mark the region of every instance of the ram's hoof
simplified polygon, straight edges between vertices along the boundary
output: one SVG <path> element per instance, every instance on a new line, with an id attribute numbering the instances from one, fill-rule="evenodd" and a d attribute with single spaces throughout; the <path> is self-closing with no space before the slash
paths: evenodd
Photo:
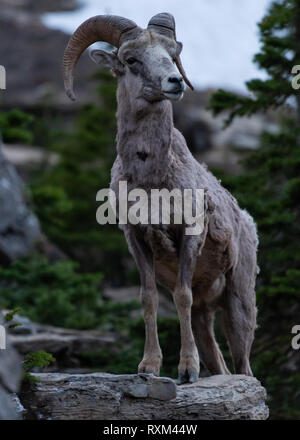
<path id="1" fill-rule="evenodd" d="M 195 371 L 189 371 L 187 370 L 183 373 L 179 373 L 177 381 L 177 384 L 180 385 L 186 383 L 193 383 L 197 381 L 199 377 L 198 373 Z"/>

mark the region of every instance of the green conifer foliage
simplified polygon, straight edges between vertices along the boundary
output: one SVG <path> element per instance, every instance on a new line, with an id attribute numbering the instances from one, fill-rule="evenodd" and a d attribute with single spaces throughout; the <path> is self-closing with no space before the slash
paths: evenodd
<path id="1" fill-rule="evenodd" d="M 116 154 L 115 147 L 116 125 L 115 115 L 116 111 L 116 81 L 109 72 L 101 71 L 96 77 L 99 81 L 98 93 L 100 105 L 87 104 L 80 111 L 73 131 L 63 135 L 59 143 L 54 146 L 61 158 L 58 164 L 50 169 L 38 174 L 31 186 L 36 213 L 41 221 L 44 232 L 54 242 L 69 256 L 80 263 L 83 270 L 94 271 L 101 269 L 110 280 L 117 284 L 124 280 L 124 259 L 128 254 L 127 248 L 124 237 L 116 225 L 106 225 L 100 226 L 96 221 L 96 212 L 99 204 L 96 200 L 96 194 L 101 189 L 109 187 L 110 177 L 110 171 Z"/>
<path id="2" fill-rule="evenodd" d="M 291 348 L 291 328 L 300 322 L 300 184 L 300 90 L 292 87 L 292 70 L 294 65 L 300 65 L 300 2 L 296 0 L 281 0 L 272 2 L 267 14 L 259 25 L 261 44 L 261 51 L 253 58 L 259 67 L 267 72 L 267 79 L 263 80 L 254 79 L 246 83 L 250 95 L 245 97 L 220 90 L 212 97 L 210 107 L 216 115 L 225 110 L 230 111 L 226 124 L 230 124 L 234 118 L 247 116 L 273 108 L 279 108 L 281 116 L 279 133 L 266 133 L 262 135 L 260 148 L 248 155 L 244 162 L 245 173 L 236 177 L 225 177 L 223 184 L 229 188 L 238 199 L 241 206 L 247 209 L 254 217 L 257 222 L 260 242 L 259 249 L 259 258 L 260 272 L 257 283 L 258 317 L 258 328 L 252 358 L 253 373 L 260 378 L 267 388 L 272 418 L 300 418 L 300 400 L 299 395 L 300 373 L 300 353 Z"/>

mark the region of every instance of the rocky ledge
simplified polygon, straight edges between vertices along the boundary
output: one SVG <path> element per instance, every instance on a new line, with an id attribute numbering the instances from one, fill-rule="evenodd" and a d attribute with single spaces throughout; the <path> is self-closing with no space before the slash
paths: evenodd
<path id="1" fill-rule="evenodd" d="M 266 392 L 257 379 L 241 375 L 220 375 L 199 379 L 196 383 L 177 386 L 172 379 L 143 374 L 137 375 L 114 375 L 105 373 L 81 374 L 42 373 L 34 375 L 38 381 L 22 392 L 20 398 L 25 410 L 24 419 L 79 420 L 87 419 L 92 420 L 199 420 L 247 419 L 256 420 L 263 420 L 268 418 L 269 411 L 266 405 Z"/>

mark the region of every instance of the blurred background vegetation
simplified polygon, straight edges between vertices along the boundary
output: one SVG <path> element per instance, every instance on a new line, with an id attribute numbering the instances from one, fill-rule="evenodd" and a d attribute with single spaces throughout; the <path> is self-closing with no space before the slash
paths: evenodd
<path id="1" fill-rule="evenodd" d="M 39 220 L 43 233 L 47 238 L 47 246 L 38 243 L 31 255 L 9 261 L 0 259 L 0 307 L 11 309 L 21 306 L 22 314 L 39 323 L 75 329 L 99 329 L 103 332 L 114 332 L 117 336 L 117 343 L 112 349 L 104 348 L 83 354 L 83 365 L 88 368 L 115 373 L 134 373 L 142 356 L 144 339 L 144 323 L 138 311 L 139 303 L 131 298 L 113 301 L 103 293 L 108 288 L 118 289 L 139 284 L 136 268 L 129 255 L 123 235 L 115 225 L 101 227 L 96 223 L 95 214 L 97 208 L 95 198 L 98 189 L 109 187 L 110 171 L 115 155 L 116 119 L 116 81 L 106 70 L 93 74 L 92 83 L 96 94 L 74 113 L 66 111 L 62 114 L 59 106 L 45 100 L 30 108 L 5 108 L 0 115 L 0 129 L 9 158 L 10 147 L 21 144 L 48 154 L 39 164 L 21 175 L 27 182 L 27 200 Z M 187 137 L 192 151 L 199 160 L 207 160 L 213 171 L 256 220 L 260 239 L 259 252 L 260 272 L 257 283 L 258 325 L 251 361 L 254 374 L 267 388 L 272 418 L 300 418 L 300 354 L 291 349 L 291 328 L 299 323 L 300 309 L 300 204 L 300 93 L 292 88 L 292 67 L 300 63 L 300 4 L 295 0 L 274 1 L 259 27 L 262 50 L 255 56 L 255 62 L 269 74 L 266 80 L 252 80 L 247 83 L 249 94 L 244 96 L 223 90 L 199 93 L 197 99 L 187 93 L 186 102 L 174 108 L 175 121 Z M 243 123 L 243 118 L 262 123 L 263 129 L 257 136 L 257 146 L 246 149 L 229 141 L 214 146 L 209 111 L 216 116 L 225 114 L 227 124 L 236 127 Z M 176 377 L 179 352 L 179 328 L 176 313 L 160 316 L 158 323 L 159 335 L 164 356 L 162 375 Z M 184 104 L 190 113 L 199 107 L 206 117 L 188 123 L 181 116 Z M 227 361 L 231 365 L 227 347 L 217 322 L 217 336 Z M 237 129 L 231 132 L 231 139 L 236 140 L 240 134 Z M 236 158 L 234 168 L 228 156 Z M 168 293 L 162 291 L 162 296 L 169 301 Z M 50 242 L 55 252 L 47 252 Z M 252 139 L 251 125 L 247 136 Z M 214 159 L 217 151 L 219 162 Z"/>

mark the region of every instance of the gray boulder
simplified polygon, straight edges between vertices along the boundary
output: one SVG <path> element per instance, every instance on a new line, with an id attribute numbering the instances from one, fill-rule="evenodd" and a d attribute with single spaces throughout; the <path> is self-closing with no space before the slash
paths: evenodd
<path id="1" fill-rule="evenodd" d="M 14 420 L 20 418 L 21 405 L 19 403 L 16 395 L 14 394 L 18 392 L 22 373 L 21 358 L 7 340 L 6 349 L 0 349 L 0 420 Z M 0 325 L 3 325 L 3 319 L 0 314 Z"/>
<path id="2" fill-rule="evenodd" d="M 25 196 L 25 188 L 23 182 L 12 165 L 8 161 L 3 154 L 1 140 L 0 142 L 0 263 L 7 263 L 13 261 L 18 258 L 23 257 L 30 253 L 41 234 L 39 223 L 36 217 L 27 206 Z"/>

